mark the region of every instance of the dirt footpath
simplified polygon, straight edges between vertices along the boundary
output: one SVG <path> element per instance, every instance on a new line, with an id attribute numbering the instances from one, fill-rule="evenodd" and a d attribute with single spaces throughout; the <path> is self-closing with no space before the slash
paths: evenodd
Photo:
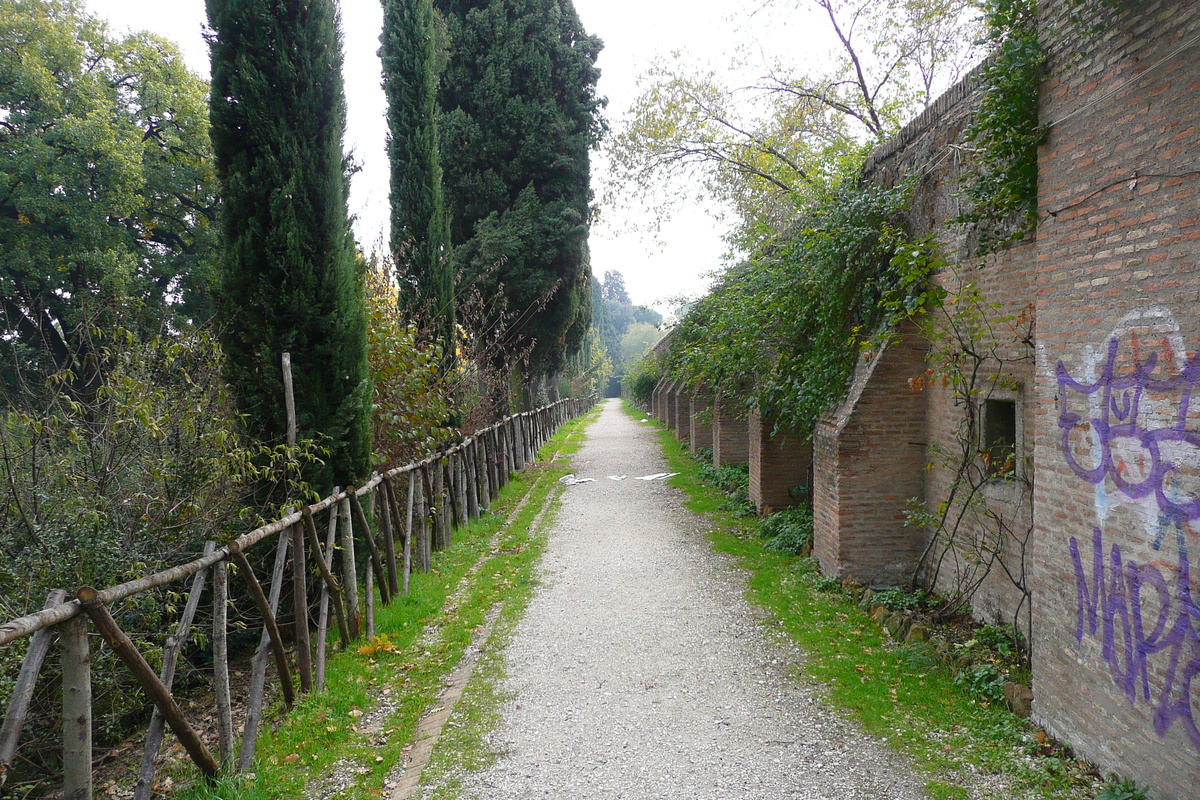
<path id="1" fill-rule="evenodd" d="M 597 480 L 566 488 L 543 565 L 541 586 L 507 649 L 508 688 L 516 693 L 491 744 L 505 754 L 491 769 L 466 777 L 466 795 L 489 800 L 547 798 L 559 800 L 632 799 L 823 798 L 845 800 L 925 797 L 922 779 L 899 757 L 828 710 L 816 691 L 795 679 L 794 662 L 803 656 L 786 645 L 771 643 L 760 616 L 744 602 L 745 575 L 709 549 L 701 520 L 683 508 L 680 494 L 662 482 L 636 479 L 667 470 L 652 427 L 627 418 L 616 400 L 609 400 L 573 463 L 577 477 Z"/>

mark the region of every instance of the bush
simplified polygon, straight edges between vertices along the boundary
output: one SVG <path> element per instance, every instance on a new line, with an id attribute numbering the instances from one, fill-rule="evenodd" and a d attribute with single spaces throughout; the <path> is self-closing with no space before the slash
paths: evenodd
<path id="1" fill-rule="evenodd" d="M 756 509 L 749 497 L 749 479 L 748 464 L 738 463 L 714 467 L 710 465 L 702 465 L 700 473 L 702 479 L 725 493 L 726 498 L 719 508 L 735 517 L 742 518 L 750 517 L 756 515 Z"/>
<path id="2" fill-rule="evenodd" d="M 365 280 L 369 366 L 373 385 L 372 428 L 372 465 L 377 468 L 396 466 L 423 458 L 436 450 L 437 445 L 453 437 L 455 432 L 445 426 L 453 411 L 446 397 L 448 391 L 441 346 L 422 343 L 428 339 L 416 326 L 405 320 L 400 311 L 397 288 L 391 277 L 391 261 L 377 258 L 368 267 Z"/>
<path id="3" fill-rule="evenodd" d="M 622 379 L 622 393 L 638 405 L 646 406 L 651 403 L 654 390 L 662 378 L 661 368 L 656 359 L 651 355 L 647 355 L 628 367 Z"/>
<path id="4" fill-rule="evenodd" d="M 44 380 L 18 377 L 21 392 L 5 398 L 0 411 L 0 477 L 5 485 L 0 511 L 0 614 L 6 619 L 40 610 L 50 589 L 103 588 L 178 564 L 199 554 L 206 539 L 221 541 L 254 527 L 260 520 L 251 505 L 258 489 L 288 477 L 289 450 L 246 445 L 239 434 L 240 422 L 221 377 L 222 355 L 216 343 L 200 332 L 142 339 L 127 330 L 86 331 L 89 356 L 100 368 L 96 385 L 81 385 L 71 373 L 58 373 Z M 92 655 L 97 742 L 104 743 L 120 735 L 131 717 L 146 713 L 145 699 L 108 648 L 96 648 Z M 177 585 L 131 597 L 113 609 L 116 619 L 153 666 L 180 604 Z M 21 752 L 54 758 L 60 706 L 56 700 L 58 659 L 47 660 Z M 0 648 L 0 674 L 14 675 L 25 645 Z M 0 709 L 8 706 L 11 681 L 0 681 Z M 282 493 L 298 498 L 305 488 L 295 482 L 284 484 Z M 311 451 L 300 460 L 317 458 Z"/>
<path id="5" fill-rule="evenodd" d="M 879 603 L 889 610 L 898 612 L 923 610 L 929 607 L 930 599 L 928 593 L 922 590 L 907 591 L 900 587 L 891 587 L 875 593 L 872 600 Z"/>
<path id="6" fill-rule="evenodd" d="M 980 695 L 994 702 L 1003 702 L 1005 678 L 996 665 L 989 663 L 977 663 L 964 668 L 955 678 L 955 683 L 968 692 Z"/>
<path id="7" fill-rule="evenodd" d="M 813 542 L 813 516 L 811 507 L 802 505 L 783 509 L 770 515 L 760 523 L 759 536 L 768 540 L 764 547 L 769 551 L 784 554 L 797 554 L 806 546 Z"/>

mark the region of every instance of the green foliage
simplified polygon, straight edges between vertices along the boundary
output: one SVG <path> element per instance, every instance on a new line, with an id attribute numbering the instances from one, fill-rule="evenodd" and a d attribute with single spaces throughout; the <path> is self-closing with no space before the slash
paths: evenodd
<path id="1" fill-rule="evenodd" d="M 972 664 L 959 672 L 954 679 L 955 684 L 970 693 L 980 695 L 994 702 L 1000 703 L 1004 701 L 1004 688 L 1005 678 L 995 664 L 985 662 Z"/>
<path id="2" fill-rule="evenodd" d="M 631 364 L 642 356 L 665 335 L 659 328 L 662 322 L 662 316 L 651 309 L 633 305 L 626 290 L 622 273 L 614 270 L 605 271 L 603 283 L 597 282 L 600 297 L 598 302 L 594 299 L 594 321 L 599 329 L 603 343 L 614 363 L 615 368 L 620 374 Z"/>
<path id="3" fill-rule="evenodd" d="M 740 265 L 727 271 L 709 295 L 698 301 L 677 327 L 670 356 L 673 372 L 689 383 L 741 396 L 746 386 L 766 417 L 778 425 L 806 435 L 828 407 L 843 397 L 862 348 L 883 345 L 876 332 L 886 335 L 901 319 L 922 313 L 927 295 L 925 280 L 938 258 L 931 241 L 912 241 L 903 231 L 902 218 L 907 192 L 903 189 L 859 188 L 848 180 L 839 191 L 808 208 L 798 223 Z"/>
<path id="4" fill-rule="evenodd" d="M 213 77 L 210 111 L 214 149 L 223 190 L 222 229 L 225 247 L 222 282 L 221 322 L 231 382 L 254 437 L 267 444 L 284 441 L 287 429 L 280 358 L 287 351 L 292 357 L 299 436 L 328 446 L 330 457 L 306 476 L 322 493 L 335 484 L 357 483 L 370 471 L 370 393 L 361 263 L 356 263 L 346 204 L 348 181 L 342 146 L 345 118 L 340 39 L 334 0 L 316 0 L 298 6 L 242 0 L 208 0 Z"/>
<path id="5" fill-rule="evenodd" d="M 813 540 L 813 516 L 811 507 L 807 505 L 800 505 L 779 510 L 762 520 L 759 527 L 759 536 L 768 540 L 764 547 L 769 551 L 784 554 L 797 554 L 806 546 L 811 545 Z"/>
<path id="6" fill-rule="evenodd" d="M 448 62 L 439 87 L 442 157 L 455 265 L 462 284 L 478 285 L 487 296 L 503 295 L 514 315 L 503 327 L 510 357 L 524 342 L 533 344 L 526 370 L 531 377 L 560 371 L 567 356 L 579 349 L 590 326 L 589 279 L 586 247 L 589 219 L 589 151 L 602 134 L 595 62 L 602 43 L 585 32 L 570 0 L 491 0 L 483 3 L 460 0 L 439 0 L 435 5 L 445 17 L 449 40 Z M 489 318 L 483 323 L 496 328 L 497 321 Z"/>
<path id="7" fill-rule="evenodd" d="M 1150 788 L 1139 788 L 1133 780 L 1122 779 L 1116 775 L 1110 775 L 1101 793 L 1096 796 L 1096 800 L 1146 800 Z"/>
<path id="8" fill-rule="evenodd" d="M 430 325 L 452 354 L 455 328 L 453 272 L 449 260 L 449 238 L 444 207 L 438 126 L 437 89 L 438 34 L 442 27 L 430 0 L 385 0 L 381 53 L 384 77 L 383 85 L 388 101 L 388 152 L 391 171 L 391 253 L 396 262 L 398 280 L 403 288 L 399 300 L 410 313 Z"/>
<path id="9" fill-rule="evenodd" d="M 200 552 L 206 539 L 218 540 L 253 528 L 259 521 L 244 510 L 255 488 L 265 482 L 285 481 L 293 458 L 310 463 L 321 454 L 265 448 L 242 441 L 228 390 L 220 378 L 223 356 L 207 335 L 163 336 L 142 340 L 129 330 L 91 330 L 72 333 L 103 361 L 102 382 L 86 405 L 66 390 L 73 378 L 64 372 L 44 379 L 35 373 L 22 385 L 23 404 L 0 413 L 0 478 L 4 485 L 0 511 L 0 619 L 10 619 L 40 609 L 49 590 L 62 587 L 70 595 L 81 584 L 104 588 L 184 562 Z M 107 648 L 92 651 L 97 733 L 106 743 L 123 734 L 128 719 L 145 711 L 145 700 L 127 672 Z M 134 596 L 114 608 L 119 623 L 153 665 L 165 634 L 182 603 L 175 587 Z M 34 723 L 23 740 L 22 753 L 31 758 L 52 758 L 56 748 L 38 746 L 57 739 L 56 658 L 47 662 L 34 705 Z M 15 676 L 18 648 L 0 648 L 1 673 Z M 304 495 L 304 486 L 285 482 L 283 494 Z M 11 684 L 0 682 L 0 707 L 6 706 Z"/>
<path id="10" fill-rule="evenodd" d="M 89 360 L 84 341 L 70 338 L 107 315 L 143 332 L 211 317 L 216 255 L 216 179 L 212 167 L 203 81 L 188 71 L 176 46 L 144 32 L 115 39 L 79 0 L 5 0 L 0 7 L 0 148 L 0 324 L 4 340 L 14 337 L 22 347 L 9 353 L 25 364 L 37 358 L 47 374 L 77 368 L 73 389 L 85 396 L 96 389 L 96 372 L 78 368 Z M 20 368 L 10 360 L 0 371 Z"/>
<path id="11" fill-rule="evenodd" d="M 922 590 L 908 591 L 901 587 L 890 587 L 874 593 L 872 601 L 877 602 L 892 611 L 912 611 L 928 609 L 930 600 L 929 595 Z"/>
<path id="12" fill-rule="evenodd" d="M 735 463 L 715 467 L 710 464 L 703 465 L 699 471 L 702 479 L 725 494 L 725 498 L 720 507 L 724 511 L 739 519 L 753 517 L 756 513 L 755 507 L 749 496 L 749 472 L 747 463 Z"/>
<path id="13" fill-rule="evenodd" d="M 622 394 L 641 406 L 648 406 L 651 401 L 654 390 L 662 378 L 662 370 L 657 360 L 652 355 L 648 355 L 630 365 L 622 378 Z"/>
<path id="14" fill-rule="evenodd" d="M 982 100 L 964 139 L 976 147 L 974 167 L 966 178 L 965 191 L 975 208 L 960 217 L 960 222 L 980 223 L 980 252 L 987 253 L 1022 237 L 1037 224 L 1037 150 L 1046 133 L 1038 124 L 1039 96 L 1045 56 L 1037 36 L 1037 0 L 987 0 L 983 3 L 985 24 L 985 42 L 992 52 L 984 66 L 981 81 Z"/>
<path id="15" fill-rule="evenodd" d="M 368 343 L 368 359 L 373 390 L 372 421 L 373 444 L 372 465 L 379 468 L 397 466 L 426 457 L 456 433 L 445 425 L 451 413 L 441 343 L 428 343 L 414 324 L 406 320 L 400 309 L 390 263 L 385 260 L 374 260 L 370 265 L 365 279 Z"/>

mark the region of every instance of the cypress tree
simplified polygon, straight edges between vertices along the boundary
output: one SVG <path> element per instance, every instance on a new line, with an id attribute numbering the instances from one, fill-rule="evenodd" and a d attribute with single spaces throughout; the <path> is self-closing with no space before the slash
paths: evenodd
<path id="1" fill-rule="evenodd" d="M 595 62 L 602 45 L 598 38 L 586 34 L 570 0 L 436 0 L 446 22 L 450 44 L 448 62 L 439 87 L 443 167 L 455 263 L 466 279 L 485 282 L 485 291 L 503 290 L 512 316 L 504 340 L 535 342 L 529 366 L 530 377 L 560 372 L 567 356 L 581 346 L 590 321 L 590 277 L 586 259 L 589 213 L 589 152 L 602 134 Z"/>
<path id="2" fill-rule="evenodd" d="M 370 455 L 370 395 L 361 266 L 356 257 L 347 208 L 348 166 L 343 153 L 345 114 L 340 27 L 333 0 L 207 0 L 212 63 L 211 132 L 223 192 L 222 227 L 224 250 L 219 311 L 230 379 L 252 434 L 269 445 L 285 441 L 286 419 L 280 363 L 282 352 L 291 352 L 299 433 L 329 449 L 323 465 L 310 468 L 304 477 L 319 491 L 366 477 Z"/>
<path id="3" fill-rule="evenodd" d="M 384 19 L 380 50 L 388 107 L 391 219 L 390 246 L 397 266 L 397 277 L 402 288 L 401 302 L 411 314 L 431 323 L 450 353 L 454 345 L 454 300 L 453 269 L 449 261 L 448 233 L 443 203 L 442 175 L 438 140 L 436 24 L 432 0 L 383 0 Z"/>

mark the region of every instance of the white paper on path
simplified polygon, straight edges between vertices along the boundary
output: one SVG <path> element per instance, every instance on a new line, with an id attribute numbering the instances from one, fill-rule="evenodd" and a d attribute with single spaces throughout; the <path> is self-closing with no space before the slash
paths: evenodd
<path id="1" fill-rule="evenodd" d="M 567 486 L 572 486 L 584 483 L 595 482 L 596 478 L 577 478 L 573 473 L 565 476 L 559 479 L 559 482 Z"/>
<path id="2" fill-rule="evenodd" d="M 674 472 L 670 473 L 658 473 L 639 477 L 636 479 L 645 481 L 662 480 L 678 475 L 680 473 Z"/>

